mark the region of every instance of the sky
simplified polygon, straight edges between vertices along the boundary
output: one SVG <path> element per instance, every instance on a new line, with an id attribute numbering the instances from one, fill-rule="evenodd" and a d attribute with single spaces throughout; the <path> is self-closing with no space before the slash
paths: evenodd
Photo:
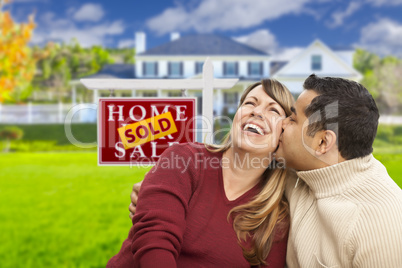
<path id="1" fill-rule="evenodd" d="M 402 57 L 402 0 L 355 0 L 351 1 L 329 0 L 159 0 L 96 0 L 92 1 L 72 0 L 16 0 L 4 8 L 10 10 L 14 19 L 19 22 L 26 21 L 29 14 L 35 13 L 36 28 L 33 37 L 32 44 L 43 44 L 48 41 L 69 42 L 75 37 L 84 46 L 101 45 L 108 47 L 133 47 L 135 32 L 141 31 L 146 33 L 147 49 L 169 42 L 171 32 L 179 32 L 181 36 L 198 33 L 212 33 L 229 37 L 269 53 L 279 60 L 289 59 L 317 39 L 332 47 L 342 47 L 363 48 L 382 56 L 391 55 Z"/>

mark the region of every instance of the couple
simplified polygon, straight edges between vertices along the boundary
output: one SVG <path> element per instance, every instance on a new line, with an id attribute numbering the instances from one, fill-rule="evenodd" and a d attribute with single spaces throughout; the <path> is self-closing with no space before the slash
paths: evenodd
<path id="1" fill-rule="evenodd" d="M 157 165 L 148 173 L 139 193 L 137 210 L 133 219 L 133 226 L 119 253 L 109 261 L 108 267 L 246 267 L 254 266 L 283 267 L 296 267 L 402 267 L 402 191 L 388 175 L 385 168 L 371 154 L 378 123 L 378 111 L 374 101 L 366 89 L 358 83 L 338 78 L 321 78 L 311 75 L 304 83 L 305 89 L 294 104 L 289 91 L 279 82 L 272 80 L 264 80 L 249 87 L 243 95 L 229 135 L 222 146 L 201 146 L 197 144 L 176 145 L 166 150 Z M 297 170 L 297 176 L 278 162 L 283 156 L 286 167 Z M 167 162 L 175 162 L 176 165 L 161 166 Z"/>

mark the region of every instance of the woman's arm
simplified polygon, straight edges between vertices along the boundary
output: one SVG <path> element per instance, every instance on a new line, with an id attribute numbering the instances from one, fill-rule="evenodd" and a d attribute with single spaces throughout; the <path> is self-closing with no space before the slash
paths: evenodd
<path id="1" fill-rule="evenodd" d="M 158 163 L 147 175 L 141 187 L 138 199 L 137 208 L 133 221 L 133 234 L 131 248 L 136 265 L 143 267 L 176 267 L 176 261 L 180 253 L 184 233 L 186 225 L 186 216 L 188 209 L 188 204 L 195 187 L 194 164 L 191 152 L 181 144 L 167 149 L 162 155 Z"/>

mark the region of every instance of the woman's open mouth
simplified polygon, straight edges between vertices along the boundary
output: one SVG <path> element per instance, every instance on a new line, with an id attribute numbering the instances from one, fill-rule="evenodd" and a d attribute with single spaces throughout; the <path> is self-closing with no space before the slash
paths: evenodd
<path id="1" fill-rule="evenodd" d="M 261 135 L 265 135 L 265 133 L 263 129 L 259 126 L 251 123 L 248 123 L 243 126 L 243 131 L 248 131 L 252 133 L 255 133 Z"/>

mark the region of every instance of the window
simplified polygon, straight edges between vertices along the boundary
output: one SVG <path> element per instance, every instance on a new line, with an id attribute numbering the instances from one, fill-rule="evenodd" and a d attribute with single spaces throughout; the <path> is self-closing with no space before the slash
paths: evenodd
<path id="1" fill-rule="evenodd" d="M 168 70 L 169 76 L 182 76 L 183 70 L 183 66 L 181 62 L 169 62 L 168 66 Z"/>
<path id="2" fill-rule="evenodd" d="M 151 92 L 153 91 L 149 92 L 143 92 L 143 97 L 157 97 L 157 92 Z"/>
<path id="3" fill-rule="evenodd" d="M 157 76 L 158 71 L 158 67 L 156 62 L 144 62 L 143 65 L 143 75 L 146 76 Z"/>
<path id="4" fill-rule="evenodd" d="M 316 70 L 317 70 L 317 71 L 322 69 L 322 59 L 321 55 L 312 55 L 312 61 L 311 68 L 313 71 Z"/>
<path id="5" fill-rule="evenodd" d="M 195 62 L 195 74 L 199 74 L 202 73 L 203 69 L 203 66 L 204 62 Z"/>
<path id="6" fill-rule="evenodd" d="M 238 75 L 238 63 L 236 62 L 224 62 L 223 71 L 225 76 L 234 76 Z"/>
<path id="7" fill-rule="evenodd" d="M 197 113 L 198 115 L 202 115 L 202 93 L 197 93 L 199 92 L 195 93 L 195 97 L 197 98 Z"/>
<path id="8" fill-rule="evenodd" d="M 250 76 L 262 76 L 262 62 L 249 62 L 248 67 L 248 72 Z"/>
<path id="9" fill-rule="evenodd" d="M 238 93 L 236 92 L 224 92 L 224 103 L 227 104 L 236 104 L 237 106 L 238 102 Z"/>

